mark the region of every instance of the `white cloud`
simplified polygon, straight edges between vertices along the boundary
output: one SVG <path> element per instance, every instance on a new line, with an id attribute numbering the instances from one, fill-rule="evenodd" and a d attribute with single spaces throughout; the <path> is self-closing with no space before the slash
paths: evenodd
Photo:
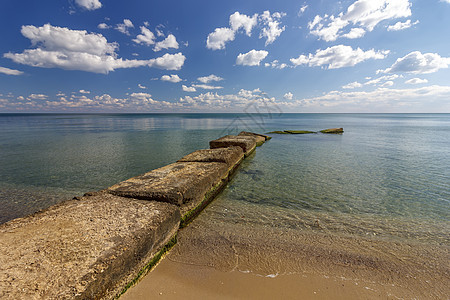
<path id="1" fill-rule="evenodd" d="M 428 80 L 426 79 L 417 78 L 414 78 L 410 79 L 404 82 L 407 84 L 413 84 L 411 85 L 417 84 L 428 83 Z"/>
<path id="2" fill-rule="evenodd" d="M 2 73 L 8 75 L 21 75 L 24 73 L 21 71 L 12 69 L 4 67 L 0 67 L 0 73 Z"/>
<path id="3" fill-rule="evenodd" d="M 178 49 L 179 45 L 174 35 L 170 34 L 169 34 L 166 39 L 162 40 L 164 41 L 157 42 L 154 48 L 155 53 L 156 52 L 159 51 L 163 49 L 167 49 L 171 48 Z"/>
<path id="4" fill-rule="evenodd" d="M 382 82 L 391 81 L 396 79 L 400 77 L 402 77 L 396 74 L 392 74 L 394 75 L 389 75 L 378 77 L 379 78 L 369 79 L 366 83 L 365 81 L 364 85 L 377 85 Z"/>
<path id="5" fill-rule="evenodd" d="M 100 29 L 108 29 L 112 27 L 110 26 L 105 23 L 101 23 L 96 26 Z"/>
<path id="6" fill-rule="evenodd" d="M 411 3 L 407 0 L 357 0 L 347 8 L 347 12 L 341 12 L 336 16 L 332 15 L 316 16 L 313 21 L 308 24 L 308 28 L 310 29 L 310 33 L 317 36 L 324 41 L 333 41 L 340 37 L 353 37 L 357 36 L 355 32 L 351 34 L 352 28 L 349 33 L 344 33 L 343 29 L 350 25 L 355 26 L 370 32 L 382 21 L 412 16 L 411 15 Z M 359 35 L 362 36 L 362 31 L 359 31 Z"/>
<path id="7" fill-rule="evenodd" d="M 434 85 L 419 88 L 403 89 L 385 88 L 381 87 L 371 91 L 354 91 L 348 92 L 336 91 L 332 91 L 320 96 L 298 100 L 296 104 L 306 107 L 318 108 L 322 111 L 328 107 L 344 106 L 356 108 L 359 110 L 363 109 L 373 111 L 375 106 L 392 107 L 406 107 L 410 108 L 412 103 L 418 104 L 425 103 L 432 101 L 442 100 L 444 101 L 450 97 L 450 86 L 443 86 Z"/>
<path id="8" fill-rule="evenodd" d="M 36 100 L 44 100 L 48 98 L 48 96 L 43 94 L 31 94 L 26 98 Z"/>
<path id="9" fill-rule="evenodd" d="M 212 75 L 197 78 L 197 80 L 205 84 L 215 81 L 216 82 L 221 81 L 224 79 L 220 77 L 213 74 L 210 74 Z"/>
<path id="10" fill-rule="evenodd" d="M 161 78 L 162 81 L 166 81 L 170 82 L 175 83 L 181 82 L 182 80 L 179 76 L 175 74 L 176 75 L 163 75 Z"/>
<path id="11" fill-rule="evenodd" d="M 129 35 L 130 35 L 129 31 L 129 28 L 134 28 L 134 26 L 130 19 L 124 19 L 122 23 L 117 24 L 115 29 L 124 34 Z"/>
<path id="12" fill-rule="evenodd" d="M 400 22 L 400 21 L 393 25 L 388 26 L 387 30 L 390 31 L 396 31 L 403 30 L 409 28 L 414 25 L 418 24 L 420 22 L 418 21 L 411 23 L 411 20 L 408 20 L 404 22 Z"/>
<path id="13" fill-rule="evenodd" d="M 285 26 L 280 27 L 281 24 L 280 19 L 286 15 L 285 13 L 276 12 L 272 14 L 268 11 L 264 11 L 262 15 L 255 14 L 252 16 L 248 16 L 237 11 L 230 16 L 229 21 L 230 27 L 217 28 L 207 36 L 207 49 L 217 50 L 224 49 L 226 43 L 234 40 L 237 32 L 239 34 L 241 27 L 247 36 L 251 36 L 252 31 L 258 24 L 259 21 L 262 26 L 259 38 L 266 38 L 266 46 L 274 42 L 281 34 L 285 30 Z"/>
<path id="14" fill-rule="evenodd" d="M 186 85 L 182 85 L 182 90 L 186 92 L 196 92 L 196 89 L 193 87 L 187 87 Z"/>
<path id="15" fill-rule="evenodd" d="M 139 84 L 138 83 L 138 87 L 141 89 L 147 89 L 147 87 L 143 85 Z"/>
<path id="16" fill-rule="evenodd" d="M 353 39 L 360 38 L 364 36 L 366 31 L 364 29 L 360 28 L 352 28 L 349 33 L 342 35 L 342 37 L 349 38 L 349 39 Z"/>
<path id="17" fill-rule="evenodd" d="M 449 3 L 450 5 L 450 0 L 440 0 L 440 2 L 442 2 Z"/>
<path id="18" fill-rule="evenodd" d="M 303 5 L 299 10 L 298 14 L 296 15 L 300 16 L 305 12 L 308 7 L 308 5 Z"/>
<path id="19" fill-rule="evenodd" d="M 164 69 L 177 70 L 184 64 L 185 57 L 180 53 L 172 55 L 167 54 L 159 58 L 147 60 L 125 60 L 121 58 L 117 58 L 115 51 L 118 47 L 117 43 L 108 43 L 105 37 L 100 34 L 92 33 L 88 33 L 84 30 L 72 30 L 47 24 L 41 27 L 29 26 L 23 26 L 21 31 L 23 35 L 31 40 L 33 46 L 37 46 L 38 48 L 25 50 L 21 53 L 5 53 L 4 57 L 11 59 L 15 62 L 36 67 L 49 68 L 59 68 L 69 70 L 78 70 L 105 74 L 119 68 L 132 68 L 146 65 Z"/>
<path id="20" fill-rule="evenodd" d="M 357 88 L 362 87 L 362 84 L 356 81 L 351 83 L 350 83 L 341 87 L 344 89 L 353 89 Z"/>
<path id="21" fill-rule="evenodd" d="M 217 50 L 224 49 L 225 47 L 225 43 L 231 41 L 235 40 L 235 33 L 232 29 L 228 28 L 216 28 L 214 32 L 210 33 L 207 38 L 207 47 L 208 49 Z"/>
<path id="22" fill-rule="evenodd" d="M 290 92 L 288 92 L 284 94 L 283 98 L 287 100 L 292 100 L 293 98 L 293 94 Z"/>
<path id="23" fill-rule="evenodd" d="M 81 89 L 83 90 L 79 90 L 79 93 L 86 94 L 90 94 L 90 91 L 88 91 Z"/>
<path id="24" fill-rule="evenodd" d="M 230 15 L 229 24 L 230 22 L 231 29 L 235 32 L 237 32 L 240 28 L 244 29 L 247 36 L 251 36 L 251 32 L 254 26 L 255 27 L 257 23 L 257 14 L 255 14 L 251 17 L 248 16 L 244 14 L 240 14 L 239 12 L 235 12 L 234 14 Z"/>
<path id="25" fill-rule="evenodd" d="M 210 90 L 219 89 L 223 89 L 223 87 L 221 86 L 214 86 L 203 84 L 193 84 L 192 87 L 197 88 L 205 89 Z"/>
<path id="26" fill-rule="evenodd" d="M 271 15 L 269 11 L 264 11 L 260 18 L 265 26 L 262 30 L 260 34 L 260 38 L 266 38 L 265 46 L 266 46 L 274 42 L 281 34 L 285 29 L 285 26 L 281 27 L 279 26 L 281 25 L 280 20 L 285 14 L 283 13 L 276 12 Z"/>
<path id="27" fill-rule="evenodd" d="M 155 43 L 155 35 L 147 28 L 143 26 L 140 27 L 142 34 L 137 35 L 136 39 L 133 39 L 133 43 L 134 42 L 138 44 L 142 44 L 151 45 Z"/>
<path id="28" fill-rule="evenodd" d="M 288 67 L 288 65 L 284 63 L 281 63 L 277 60 L 273 60 L 273 61 L 269 63 L 265 63 L 264 65 L 265 67 L 269 67 L 277 69 L 283 69 L 287 67 Z"/>
<path id="29" fill-rule="evenodd" d="M 132 100 L 139 101 L 139 103 L 146 104 L 154 104 L 158 102 L 154 100 L 153 101 L 151 94 L 141 92 L 139 93 L 133 93 L 130 95 L 130 99 Z"/>
<path id="30" fill-rule="evenodd" d="M 258 66 L 263 59 L 268 55 L 268 52 L 264 50 L 257 50 L 252 50 L 244 54 L 240 53 L 237 57 L 236 62 L 237 65 L 254 66 Z"/>
<path id="31" fill-rule="evenodd" d="M 311 67 L 320 66 L 326 66 L 330 69 L 334 69 L 353 66 L 366 60 L 371 59 L 383 59 L 387 55 L 389 51 L 376 51 L 372 49 L 364 52 L 361 48 L 354 49 L 350 46 L 341 45 L 337 45 L 324 49 L 325 50 L 318 49 L 315 54 L 301 55 L 297 58 L 291 58 L 290 61 L 294 66 L 307 65 Z"/>
<path id="32" fill-rule="evenodd" d="M 93 10 L 101 8 L 102 6 L 101 2 L 98 0 L 75 0 L 76 3 L 80 6 L 88 10 Z"/>
<path id="33" fill-rule="evenodd" d="M 440 69 L 444 68 L 448 68 L 450 62 L 450 58 L 441 57 L 438 53 L 427 53 L 423 54 L 418 51 L 414 51 L 401 58 L 398 58 L 394 64 L 389 68 L 379 71 L 385 73 L 394 73 L 403 72 L 415 74 L 425 74 L 437 72 Z"/>
<path id="34" fill-rule="evenodd" d="M 180 70 L 183 65 L 186 58 L 180 51 L 179 53 L 175 54 L 169 54 L 167 53 L 161 57 L 155 59 L 151 59 L 148 64 L 151 67 L 156 67 L 161 69 L 172 70 Z"/>

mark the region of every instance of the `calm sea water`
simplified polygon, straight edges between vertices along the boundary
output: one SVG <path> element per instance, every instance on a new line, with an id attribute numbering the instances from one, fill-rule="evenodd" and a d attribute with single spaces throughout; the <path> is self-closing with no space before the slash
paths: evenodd
<path id="1" fill-rule="evenodd" d="M 228 212 L 229 218 L 240 217 L 243 213 L 283 226 L 310 226 L 318 223 L 329 230 L 351 234 L 382 236 L 389 239 L 415 239 L 419 241 L 448 244 L 450 232 L 450 114 L 292 114 L 270 115 L 214 114 L 0 114 L 0 223 L 25 215 L 86 192 L 101 189 L 128 178 L 171 163 L 191 152 L 208 147 L 208 142 L 223 135 L 250 129 L 260 133 L 275 130 L 293 129 L 314 131 L 334 127 L 344 127 L 345 133 L 341 135 L 309 134 L 305 135 L 273 135 L 273 139 L 258 149 L 255 154 L 245 161 L 238 174 L 213 206 L 218 212 Z"/>

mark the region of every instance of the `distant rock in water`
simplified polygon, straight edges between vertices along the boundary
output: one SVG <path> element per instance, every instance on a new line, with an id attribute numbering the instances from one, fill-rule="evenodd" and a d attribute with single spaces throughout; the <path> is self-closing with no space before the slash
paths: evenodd
<path id="1" fill-rule="evenodd" d="M 342 134 L 344 132 L 343 128 L 330 128 L 332 129 L 327 129 L 319 131 L 322 133 L 338 134 Z"/>

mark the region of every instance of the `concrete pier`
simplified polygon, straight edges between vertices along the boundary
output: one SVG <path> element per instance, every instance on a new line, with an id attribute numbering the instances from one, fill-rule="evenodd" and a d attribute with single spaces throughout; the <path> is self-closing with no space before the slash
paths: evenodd
<path id="1" fill-rule="evenodd" d="M 265 142 L 269 137 L 242 131 L 239 136 L 226 136 L 210 142 L 211 149 L 199 150 L 187 155 L 174 163 L 116 184 L 104 190 L 85 194 L 85 196 L 66 201 L 29 216 L 13 220 L 0 225 L 0 299 L 109 299 L 116 298 L 148 271 L 176 241 L 176 235 L 179 229 L 187 225 L 225 186 L 244 158 L 253 152 L 256 146 Z"/>

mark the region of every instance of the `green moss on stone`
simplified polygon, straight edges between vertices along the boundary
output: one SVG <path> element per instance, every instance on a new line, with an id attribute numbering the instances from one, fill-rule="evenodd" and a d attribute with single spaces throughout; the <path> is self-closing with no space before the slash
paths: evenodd
<path id="1" fill-rule="evenodd" d="M 271 132 L 266 133 L 268 134 L 290 134 L 288 132 L 284 131 L 273 131 Z"/>
<path id="2" fill-rule="evenodd" d="M 123 288 L 120 293 L 118 293 L 115 297 L 115 299 L 117 299 L 122 295 L 131 287 L 137 283 L 143 277 L 155 266 L 156 266 L 161 259 L 177 242 L 177 234 L 175 234 L 169 241 L 159 252 L 155 254 L 151 260 L 140 270 L 136 277 Z"/>
<path id="3" fill-rule="evenodd" d="M 332 129 L 327 129 L 319 131 L 322 133 L 340 134 L 344 133 L 343 128 L 330 128 Z"/>

